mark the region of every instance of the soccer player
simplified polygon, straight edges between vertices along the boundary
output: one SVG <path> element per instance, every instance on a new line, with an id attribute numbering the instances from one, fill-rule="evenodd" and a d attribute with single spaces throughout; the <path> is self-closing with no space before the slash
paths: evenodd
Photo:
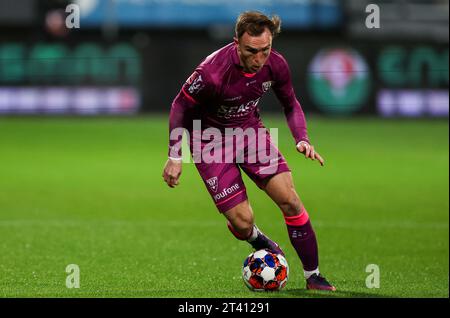
<path id="1" fill-rule="evenodd" d="M 210 55 L 200 64 L 182 87 L 172 104 L 169 120 L 169 130 L 171 134 L 169 145 L 169 157 L 164 167 L 163 176 L 165 182 L 172 188 L 178 185 L 182 170 L 181 133 L 175 136 L 171 133 L 182 126 L 188 132 L 191 154 L 209 153 L 211 149 L 210 139 L 200 134 L 212 128 L 222 132 L 230 128 L 239 128 L 245 131 L 247 138 L 244 143 L 232 141 L 241 149 L 231 150 L 234 161 L 208 160 L 194 160 L 197 169 L 214 201 L 217 208 L 226 218 L 229 230 L 237 239 L 249 242 L 256 250 L 265 248 L 284 255 L 280 247 L 263 233 L 254 223 L 253 211 L 248 199 L 241 174 L 241 169 L 275 202 L 283 214 L 290 240 L 302 263 L 307 289 L 326 290 L 334 291 L 336 289 L 319 273 L 318 248 L 316 237 L 307 212 L 295 190 L 290 170 L 284 158 L 272 142 L 269 135 L 253 143 L 257 139 L 246 133 L 250 130 L 259 131 L 264 127 L 259 115 L 258 101 L 271 87 L 284 110 L 288 125 L 296 143 L 296 149 L 307 158 L 317 161 L 323 166 L 324 160 L 310 143 L 307 132 L 305 117 L 293 89 L 289 67 L 286 61 L 281 54 L 272 49 L 272 40 L 280 31 L 281 20 L 276 15 L 270 18 L 259 12 L 243 12 L 236 21 L 234 41 Z M 266 146 L 262 151 L 275 150 L 275 154 L 270 161 L 242 159 L 239 154 L 250 157 L 251 153 L 261 154 L 260 146 Z M 219 159 L 230 152 L 229 145 L 214 137 L 213 144 L 215 151 L 222 147 L 224 153 L 218 152 Z M 195 120 L 200 121 L 200 127 L 195 127 Z"/>

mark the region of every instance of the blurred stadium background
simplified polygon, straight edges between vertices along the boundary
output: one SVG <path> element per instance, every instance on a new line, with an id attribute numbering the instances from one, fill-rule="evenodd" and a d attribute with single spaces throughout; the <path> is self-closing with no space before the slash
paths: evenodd
<path id="1" fill-rule="evenodd" d="M 329 163 L 328 170 L 318 171 L 315 164 L 297 163 L 290 136 L 274 95 L 267 96 L 260 105 L 267 126 L 280 128 L 279 144 L 294 169 L 295 181 L 317 224 L 324 270 L 345 296 L 448 297 L 448 211 L 449 3 L 445 0 L 280 0 L 163 0 L 77 0 L 0 0 L 0 296 L 55 296 L 250 297 L 239 278 L 239 265 L 250 250 L 230 237 L 192 165 L 186 165 L 180 189 L 167 190 L 160 177 L 167 150 L 167 118 L 172 100 L 195 67 L 207 55 L 231 41 L 235 19 L 242 10 L 257 10 L 281 16 L 284 30 L 273 46 L 290 62 L 294 85 L 308 120 L 312 139 Z M 259 225 L 288 248 L 288 241 L 279 212 L 255 187 L 248 185 Z M 287 257 L 297 270 L 282 297 L 311 297 L 303 292 L 298 261 L 292 250 Z M 66 264 L 80 264 L 83 287 L 75 291 L 64 287 Z M 367 263 L 380 264 L 382 279 L 381 289 L 369 289 L 364 285 Z M 380 7 L 380 28 L 371 29 L 366 27 L 366 7 L 373 2 Z M 67 5 L 76 4 L 80 9 L 80 28 L 66 29 Z M 235 264 L 217 275 L 217 264 Z"/>
<path id="2" fill-rule="evenodd" d="M 298 88 L 305 111 L 309 113 L 356 115 L 369 114 L 387 117 L 448 117 L 448 1 L 378 1 L 381 8 L 381 29 L 368 29 L 365 24 L 366 7 L 371 1 L 338 1 L 334 0 L 298 1 L 237 0 L 229 1 L 95 1 L 74 1 L 81 9 L 80 29 L 68 30 L 65 26 L 67 1 L 1 1 L 0 20 L 2 27 L 0 53 L 0 113 L 38 114 L 49 113 L 65 114 L 134 113 L 166 111 L 183 80 L 204 57 L 206 52 L 210 52 L 229 42 L 233 34 L 233 24 L 239 12 L 250 8 L 278 14 L 283 18 L 283 35 L 276 41 L 276 48 L 285 54 L 291 65 L 295 84 Z M 278 111 L 277 103 L 269 99 L 262 109 Z"/>

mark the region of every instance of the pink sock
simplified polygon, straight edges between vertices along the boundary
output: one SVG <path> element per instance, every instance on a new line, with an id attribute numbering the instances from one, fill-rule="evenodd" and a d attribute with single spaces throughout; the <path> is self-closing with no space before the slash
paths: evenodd
<path id="1" fill-rule="evenodd" d="M 300 215 L 290 217 L 284 216 L 287 227 L 290 240 L 302 263 L 305 271 L 315 271 L 318 267 L 318 249 L 316 237 L 307 212 L 303 206 Z"/>

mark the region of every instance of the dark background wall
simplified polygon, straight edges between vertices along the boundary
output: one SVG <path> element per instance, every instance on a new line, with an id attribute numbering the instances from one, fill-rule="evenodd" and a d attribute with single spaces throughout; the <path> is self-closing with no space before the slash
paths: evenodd
<path id="1" fill-rule="evenodd" d="M 45 112 L 45 102 L 27 105 L 30 96 L 37 93 L 44 102 L 48 93 L 56 107 L 67 107 L 68 111 L 82 103 L 81 108 L 98 108 L 100 112 L 123 104 L 125 109 L 143 112 L 168 111 L 172 100 L 195 67 L 209 54 L 232 41 L 234 23 L 194 25 L 135 25 L 130 20 L 111 22 L 111 18 L 81 20 L 81 28 L 69 30 L 62 24 L 67 15 L 63 10 L 71 1 L 43 1 L 21 0 L 13 6 L 5 6 L 0 18 L 0 113 Z M 449 6 L 443 1 L 406 1 L 399 7 L 392 1 L 379 2 L 382 12 L 381 29 L 368 29 L 365 24 L 367 1 L 337 1 L 333 12 L 340 12 L 335 20 L 308 17 L 309 25 L 287 26 L 274 42 L 274 48 L 283 54 L 290 64 L 293 82 L 300 101 L 305 111 L 333 115 L 370 114 L 420 116 L 448 116 L 448 42 L 448 38 L 439 36 L 448 31 L 448 18 L 438 13 Z M 261 109 L 269 111 L 280 111 L 273 94 L 269 94 L 261 103 Z M 48 89 L 62 88 L 71 101 L 70 106 L 58 101 L 58 96 L 50 96 Z M 317 3 L 311 0 L 309 9 L 317 7 Z M 410 99 L 415 99 L 418 104 L 411 106 Z M 108 94 L 105 89 L 116 89 Z M 421 22 L 428 21 L 426 28 Z M 17 10 L 19 3 L 23 10 Z M 106 106 L 105 100 L 112 102 Z"/>

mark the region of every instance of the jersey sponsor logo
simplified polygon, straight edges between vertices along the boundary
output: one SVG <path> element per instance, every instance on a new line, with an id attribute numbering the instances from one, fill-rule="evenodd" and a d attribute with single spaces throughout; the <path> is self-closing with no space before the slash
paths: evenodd
<path id="1" fill-rule="evenodd" d="M 217 177 L 213 177 L 207 180 L 206 181 L 206 182 L 208 186 L 211 190 L 211 191 L 216 192 L 217 192 L 218 188 L 218 179 Z"/>
<path id="2" fill-rule="evenodd" d="M 214 199 L 216 202 L 220 200 L 221 199 L 225 198 L 229 195 L 235 192 L 240 189 L 239 183 L 238 185 L 237 183 L 228 188 L 226 188 L 221 192 L 215 195 L 214 194 Z"/>
<path id="3" fill-rule="evenodd" d="M 246 116 L 256 108 L 260 100 L 260 98 L 255 99 L 257 100 L 253 100 L 243 104 L 236 106 L 231 106 L 221 105 L 218 109 L 217 113 L 217 117 L 227 119 L 244 117 Z"/>
<path id="4" fill-rule="evenodd" d="M 203 88 L 204 87 L 204 83 L 202 77 L 199 73 L 195 72 L 188 78 L 189 79 L 185 82 L 189 85 L 188 89 L 187 89 L 190 94 L 196 94 L 200 92 Z"/>
<path id="5" fill-rule="evenodd" d="M 272 85 L 272 81 L 266 81 L 268 82 L 263 82 L 262 84 L 262 88 L 263 92 L 267 92 L 271 87 Z"/>

